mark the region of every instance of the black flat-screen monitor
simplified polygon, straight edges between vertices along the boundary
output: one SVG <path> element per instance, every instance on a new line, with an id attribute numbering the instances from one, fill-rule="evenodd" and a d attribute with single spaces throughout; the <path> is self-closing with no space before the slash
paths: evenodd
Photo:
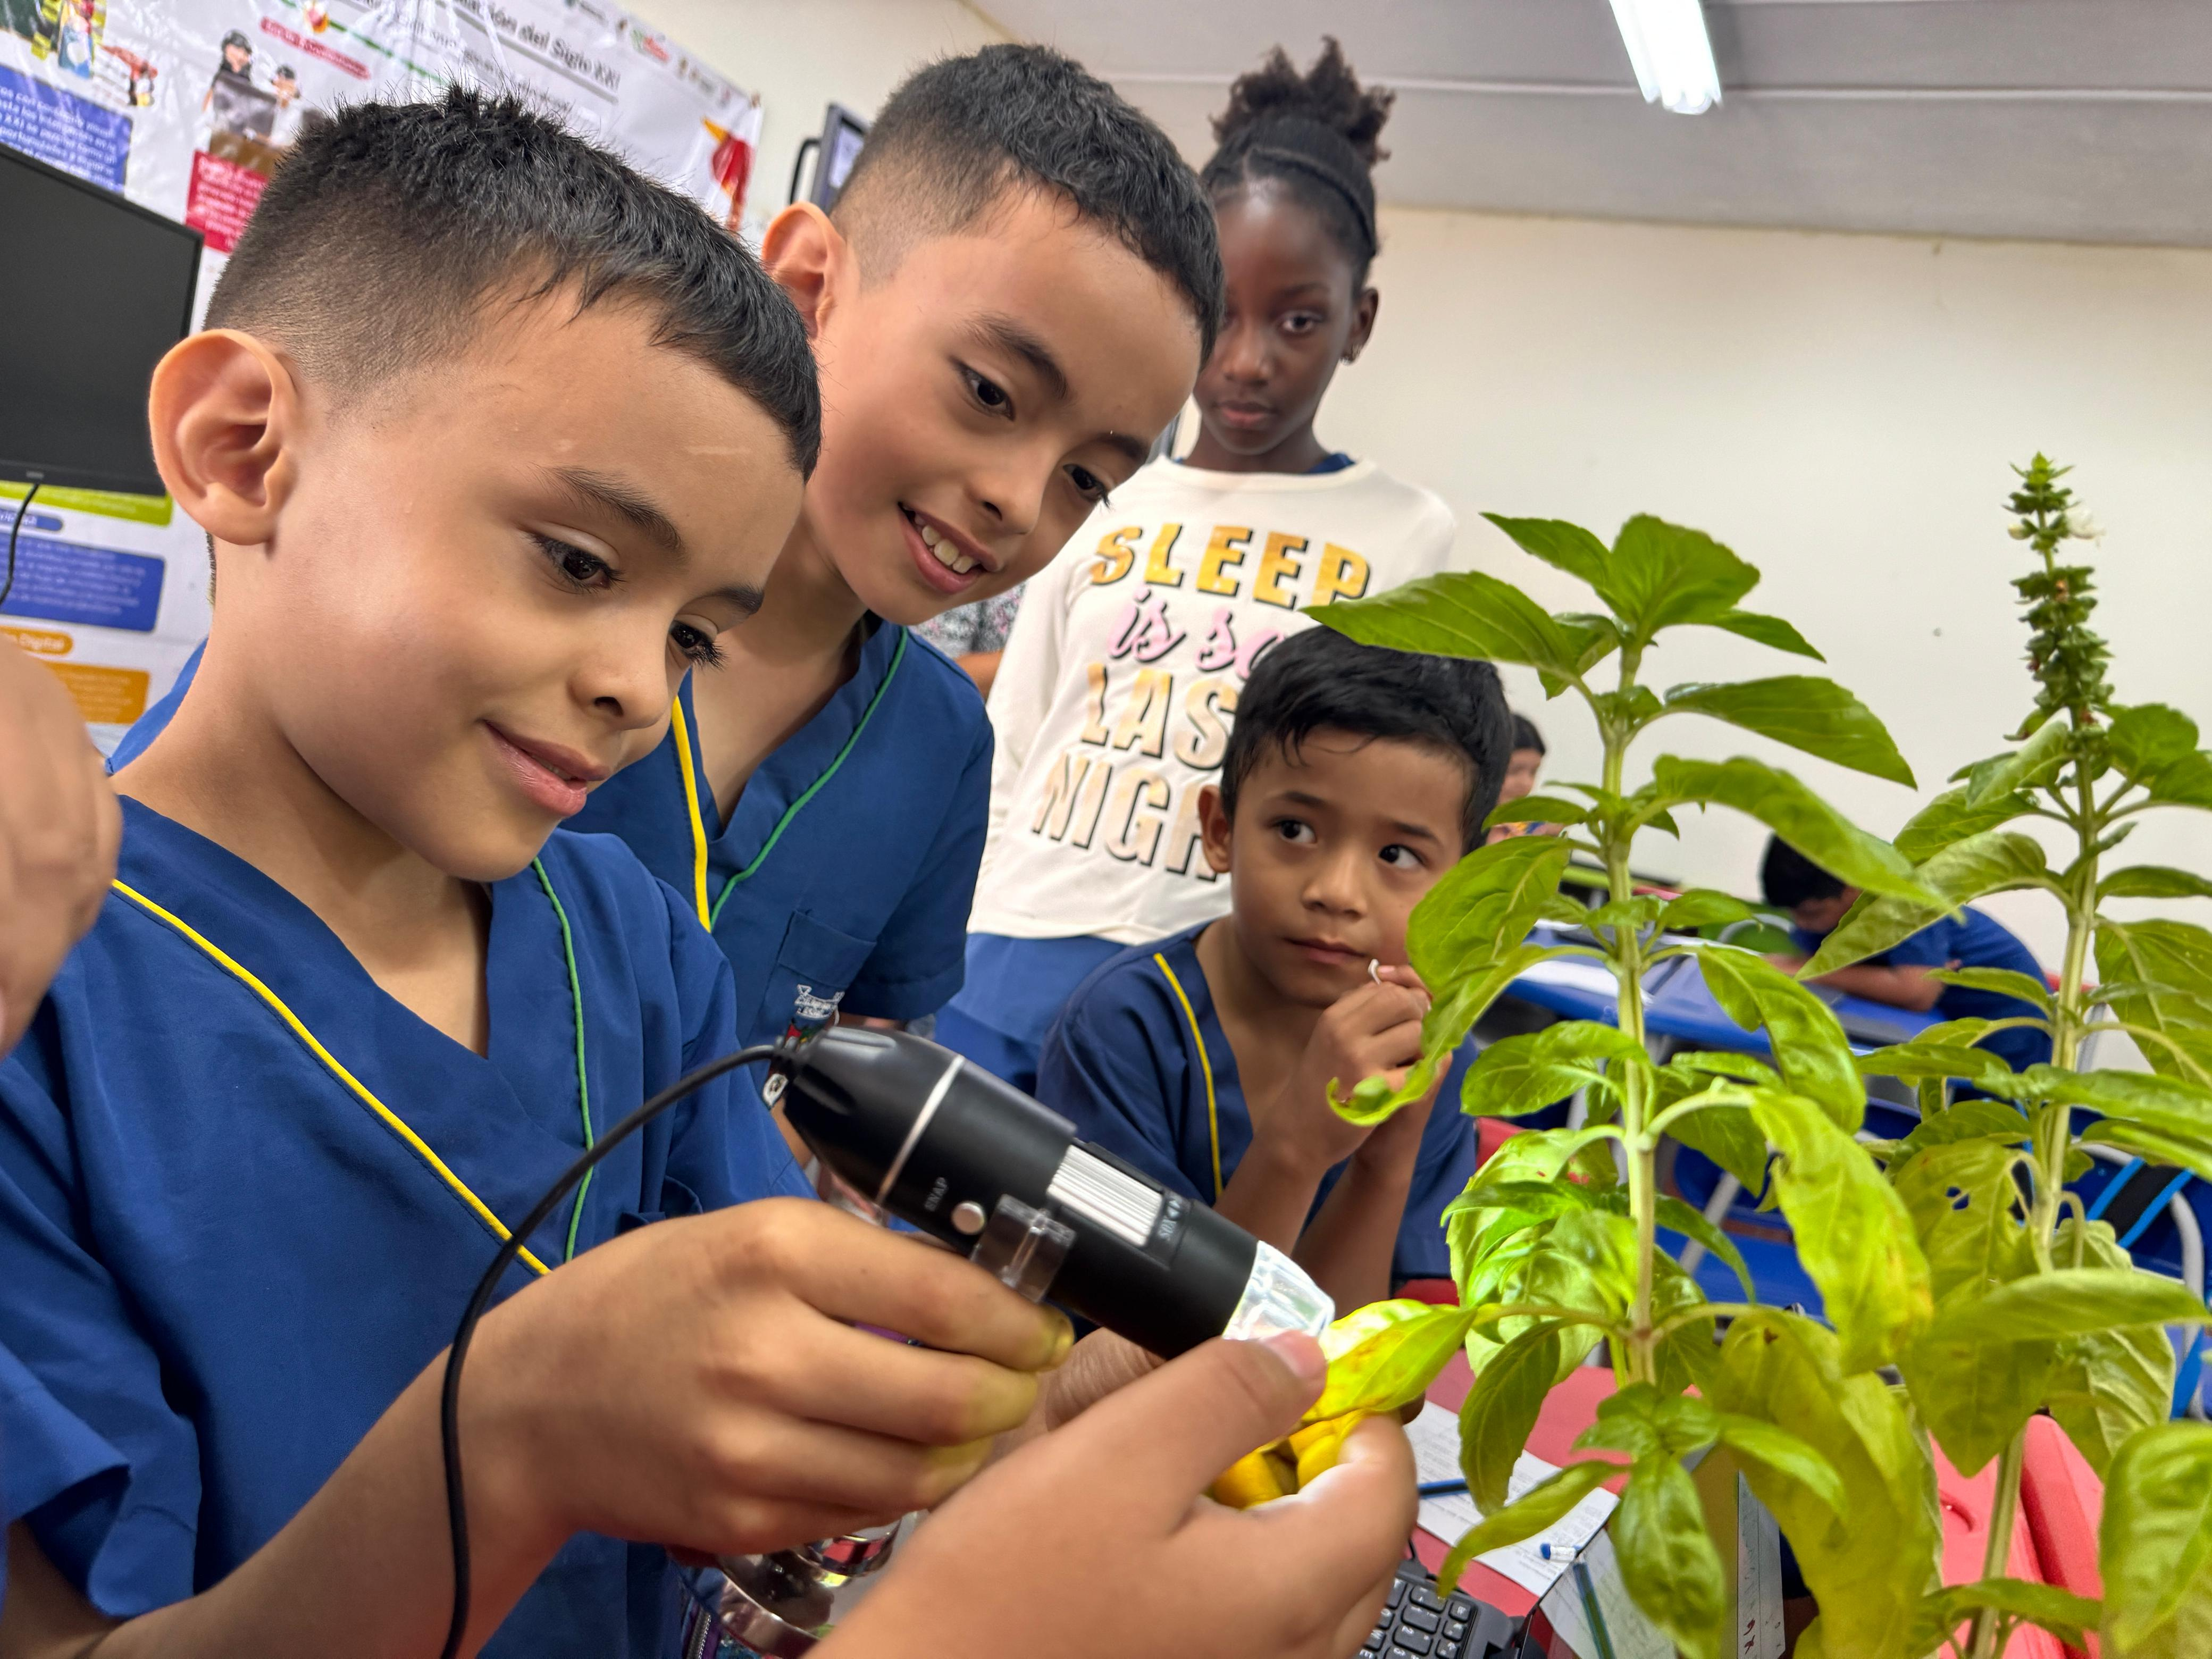
<path id="1" fill-rule="evenodd" d="M 152 455 L 147 418 L 148 387 L 154 366 L 189 329 L 203 240 L 197 232 L 0 144 L 0 237 L 9 250 L 0 259 L 0 479 L 156 495 L 165 492 Z"/>
<path id="2" fill-rule="evenodd" d="M 811 198 L 826 211 L 834 208 L 865 141 L 871 123 L 840 104 L 831 103 L 828 107 Z"/>

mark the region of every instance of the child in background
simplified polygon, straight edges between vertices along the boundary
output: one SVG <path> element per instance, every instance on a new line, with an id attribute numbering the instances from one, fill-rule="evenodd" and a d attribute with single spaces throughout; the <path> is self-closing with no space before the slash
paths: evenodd
<path id="1" fill-rule="evenodd" d="M 211 537 L 218 586 L 202 672 L 172 724 L 117 777 L 125 823 L 117 885 L 0 1076 L 0 1341 L 43 1389 L 34 1435 L 104 1442 L 126 1469 L 110 1500 L 34 1517 L 27 1541 L 88 1617 L 143 1614 L 223 1580 L 289 1522 L 410 1385 L 419 1427 L 436 1391 L 420 1382 L 506 1229 L 615 1117 L 738 1041 L 732 971 L 681 902 L 615 840 L 554 833 L 599 781 L 660 739 L 676 682 L 757 606 L 819 441 L 817 387 L 800 320 L 751 258 L 696 209 L 514 101 L 453 91 L 440 104 L 362 105 L 308 118 L 216 287 L 209 324 L 164 358 L 150 389 L 154 451 L 172 496 Z M 661 1652 L 669 1564 L 651 1538 L 709 1553 L 791 1544 L 939 1499 L 981 1465 L 993 1435 L 1023 1422 L 1065 1323 L 815 1202 L 739 1202 L 807 1191 L 751 1090 L 718 1079 L 623 1144 L 527 1245 L 507 1289 L 575 1260 L 477 1360 L 468 1422 L 507 1477 L 475 1488 L 510 1576 L 483 1579 L 488 1653 L 604 1658 Z M 435 1523 L 386 1542 L 409 1583 L 447 1583 Z M 418 1437 L 411 1464 L 356 1482 L 356 1501 L 440 1491 Z M 931 1355 L 851 1328 L 938 1320 Z M 443 1625 L 385 1626 L 381 1652 L 406 1652 Z M 402 1614 L 372 1597 L 351 1608 L 374 1627 Z"/>
<path id="2" fill-rule="evenodd" d="M 822 461 L 763 592 L 757 625 L 720 638 L 680 687 L 667 735 L 635 764 L 597 788 L 570 828 L 618 834 L 717 938 L 736 972 L 739 1036 L 757 1042 L 840 1013 L 903 1021 L 934 1012 L 961 984 L 965 929 L 985 833 L 993 738 L 974 682 L 908 629 L 954 605 L 1009 592 L 1048 561 L 1094 507 L 1133 472 L 1187 395 L 1212 339 L 1221 301 L 1218 253 L 1206 200 L 1167 137 L 1101 81 L 1042 47 L 1001 45 L 927 66 L 892 93 L 830 216 L 806 203 L 780 213 L 764 235 L 762 259 L 804 318 L 825 386 Z M 183 683 L 118 750 L 120 765 L 183 696 Z"/>
<path id="3" fill-rule="evenodd" d="M 938 1037 L 1020 1087 L 1031 1088 L 1044 1032 L 1077 982 L 1119 950 L 1206 922 L 1227 910 L 1230 899 L 1201 853 L 1200 794 L 1219 766 L 1243 684 L 1271 642 L 1310 625 L 1299 609 L 1380 591 L 1443 568 L 1455 527 L 1441 500 L 1322 444 L 1314 422 L 1337 368 L 1365 349 L 1380 301 L 1367 276 L 1377 248 L 1372 171 L 1391 95 L 1362 88 L 1334 41 L 1304 76 L 1279 52 L 1234 85 L 1201 180 L 1212 200 L 1228 279 L 1226 319 L 1195 392 L 1203 428 L 1187 460 L 1156 460 L 1115 495 L 1077 538 L 1085 556 L 1064 560 L 1030 585 L 993 690 L 990 715 L 999 741 L 991 789 L 991 837 L 968 943 L 968 984 L 939 1018 Z"/>
<path id="4" fill-rule="evenodd" d="M 953 608 L 917 625 L 914 631 L 953 659 L 974 680 L 980 692 L 988 699 L 1020 602 L 1023 589 L 1018 586 L 990 599 Z"/>
<path id="5" fill-rule="evenodd" d="M 1501 805 L 1521 799 L 1534 792 L 1547 750 L 1539 731 L 1528 718 L 1516 712 L 1511 717 L 1513 726 L 1512 753 L 1498 799 Z M 1498 824 L 1488 831 L 1487 842 L 1492 843 L 1516 836 L 1545 832 L 1553 827 L 1528 822 Z"/>
<path id="6" fill-rule="evenodd" d="M 1495 802 L 1511 729 L 1495 670 L 1488 664 L 1389 652 L 1316 628 L 1272 648 L 1249 682 L 1217 786 L 1203 787 L 1205 857 L 1230 882 L 1231 915 L 1117 954 L 1084 981 L 1045 1039 L 1038 1097 L 1075 1121 L 1079 1133 L 1294 1255 L 1345 1310 L 1389 1296 L 1398 1280 L 1449 1274 L 1441 1213 L 1474 1171 L 1472 1122 L 1456 1109 L 1464 1052 L 1436 1096 L 1370 1130 L 1347 1123 L 1328 1105 L 1327 1088 L 1398 1070 L 1417 1059 L 1428 996 L 1406 961 L 1406 921 L 1414 904 L 1480 837 L 1480 825 Z"/>
<path id="7" fill-rule="evenodd" d="M 2045 973 L 2026 945 L 1993 918 L 1968 905 L 1960 920 L 1942 919 L 1879 955 L 1822 975 L 1815 982 L 1870 1000 L 1923 1013 L 1936 1012 L 1947 1019 L 2036 1018 L 2040 1012 L 2027 1001 L 1986 990 L 1947 984 L 1930 976 L 1932 969 L 1983 967 L 2014 970 L 2041 984 Z M 1776 836 L 1770 839 L 1762 866 L 1762 885 L 1766 902 L 1790 913 L 1801 955 L 1775 958 L 1792 972 L 1802 967 L 1856 900 L 1861 890 L 1841 882 Z M 2016 1026 L 1991 1035 L 1979 1044 L 2001 1056 L 2015 1072 L 2051 1060 L 2052 1042 L 2046 1031 Z"/>

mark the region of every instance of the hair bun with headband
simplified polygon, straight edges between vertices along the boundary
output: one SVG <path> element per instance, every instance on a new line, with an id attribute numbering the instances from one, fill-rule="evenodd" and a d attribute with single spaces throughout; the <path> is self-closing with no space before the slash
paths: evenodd
<path id="1" fill-rule="evenodd" d="M 1363 88 L 1334 37 L 1327 37 L 1322 52 L 1310 70 L 1301 74 L 1280 46 L 1275 47 L 1259 69 L 1242 76 L 1231 86 L 1228 106 L 1212 122 L 1218 146 L 1200 179 L 1217 204 L 1262 178 L 1281 182 L 1322 216 L 1355 266 L 1355 283 L 1364 282 L 1367 266 L 1378 247 L 1371 168 L 1389 155 L 1378 142 L 1395 96 L 1387 88 Z"/>

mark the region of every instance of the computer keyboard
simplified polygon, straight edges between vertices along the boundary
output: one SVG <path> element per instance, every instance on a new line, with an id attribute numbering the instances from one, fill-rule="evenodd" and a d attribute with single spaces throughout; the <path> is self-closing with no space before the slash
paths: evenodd
<path id="1" fill-rule="evenodd" d="M 1431 1577 L 1418 1560 L 1409 1559 L 1401 1565 L 1385 1607 L 1359 1650 L 1362 1659 L 1493 1659 L 1511 1649 L 1520 1636 L 1522 1622 L 1462 1592 L 1438 1596 Z"/>

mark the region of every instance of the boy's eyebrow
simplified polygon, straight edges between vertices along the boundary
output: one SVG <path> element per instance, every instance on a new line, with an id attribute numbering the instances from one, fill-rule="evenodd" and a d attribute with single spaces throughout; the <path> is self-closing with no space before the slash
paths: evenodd
<path id="1" fill-rule="evenodd" d="M 548 470 L 550 477 L 580 502 L 604 510 L 631 524 L 662 548 L 680 556 L 685 550 L 682 537 L 672 520 L 647 497 L 620 481 L 586 469 L 564 466 Z"/>
<path id="2" fill-rule="evenodd" d="M 972 321 L 969 332 L 982 343 L 1027 362 L 1055 400 L 1065 400 L 1071 390 L 1065 371 L 1048 344 L 1017 320 L 1002 313 L 983 313 Z"/>
<path id="3" fill-rule="evenodd" d="M 1443 845 L 1445 839 L 1431 828 L 1411 821 L 1393 818 L 1384 820 L 1387 828 L 1408 838 L 1416 838 Z M 1292 789 L 1284 791 L 1271 799 L 1285 803 L 1310 808 L 1334 808 L 1339 803 L 1304 791 Z"/>

